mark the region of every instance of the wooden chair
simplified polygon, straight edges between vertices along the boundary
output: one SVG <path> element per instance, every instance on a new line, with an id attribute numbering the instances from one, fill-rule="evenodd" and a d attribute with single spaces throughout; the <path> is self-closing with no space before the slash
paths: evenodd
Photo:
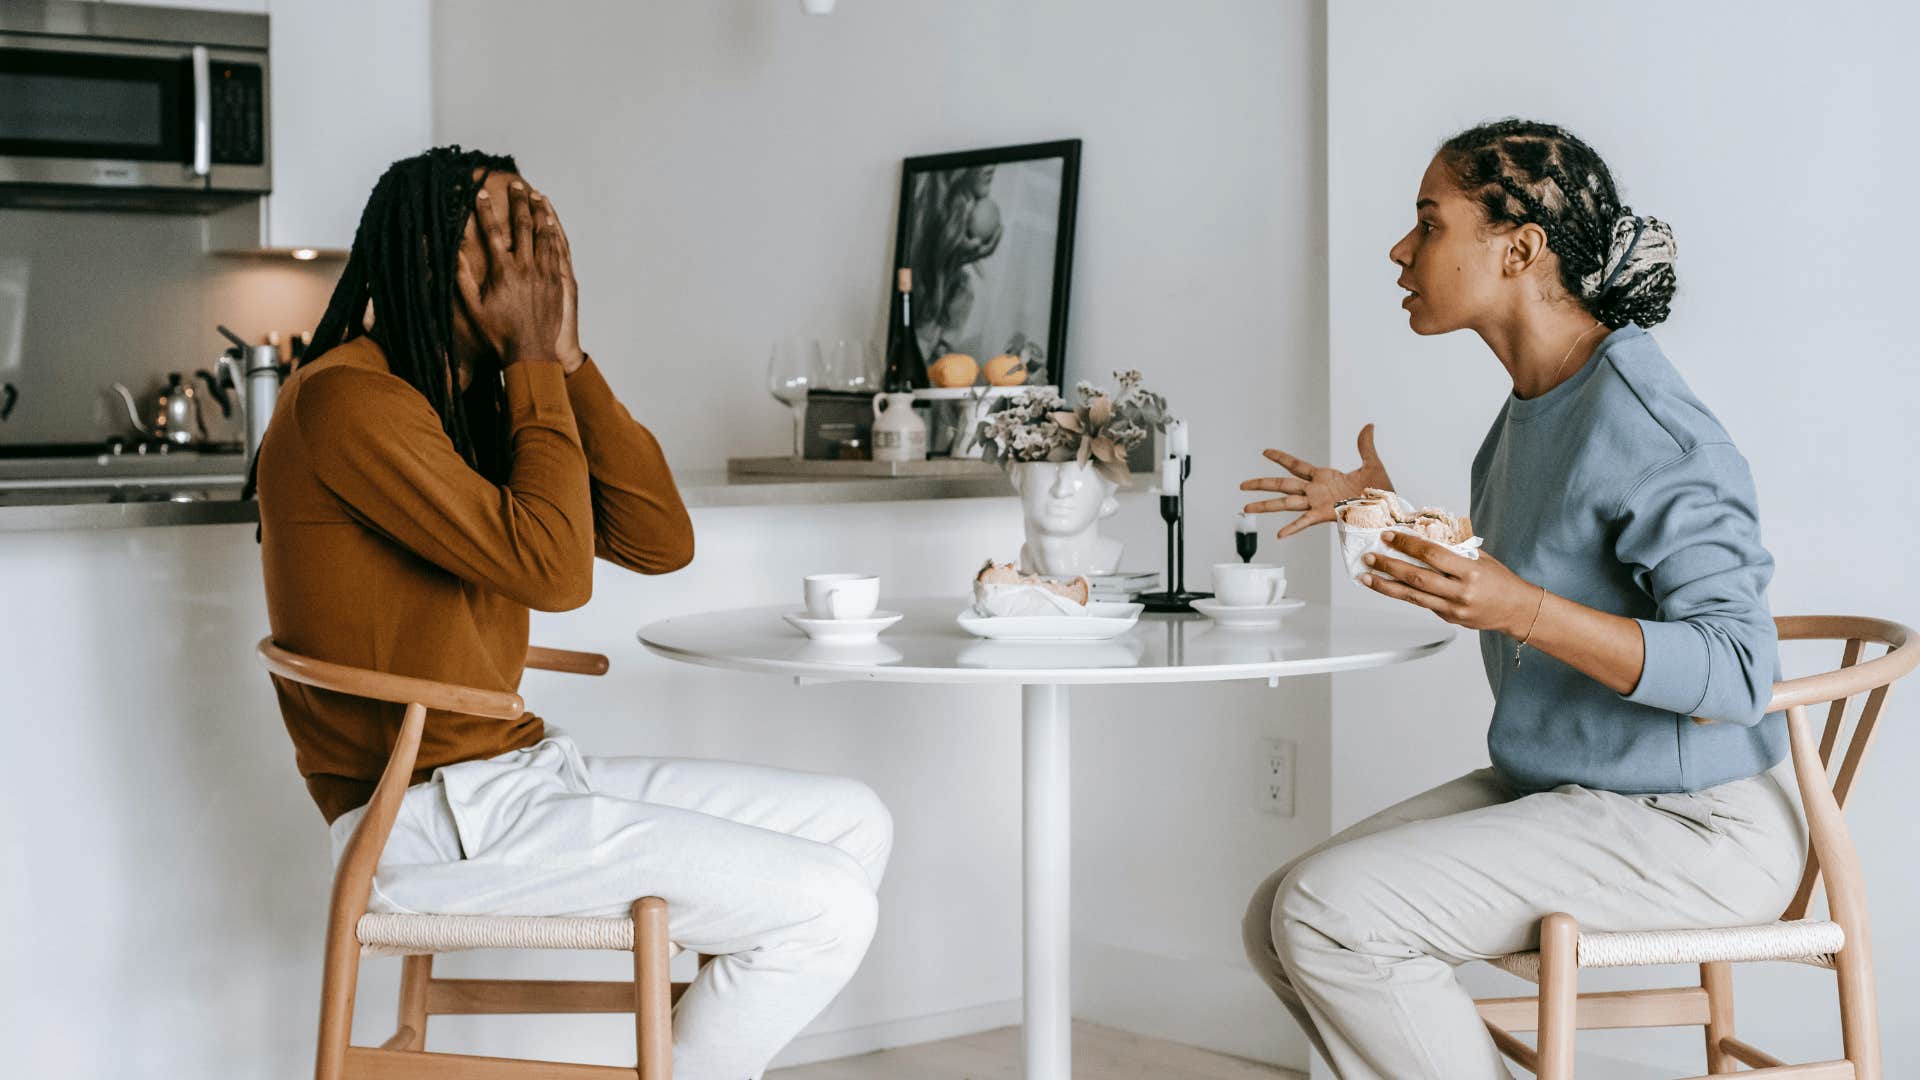
<path id="1" fill-rule="evenodd" d="M 1555 912 L 1541 921 L 1541 949 L 1494 960 L 1495 965 L 1539 984 L 1538 996 L 1480 1000 L 1477 1009 L 1503 1053 L 1544 1080 L 1572 1080 L 1576 1029 L 1703 1025 L 1709 1076 L 1734 1073 L 1742 1063 L 1753 1068 L 1741 1077 L 1794 1077 L 1803 1080 L 1882 1080 L 1876 1004 L 1863 877 L 1842 813 L 1892 683 L 1920 665 L 1920 646 L 1909 627 L 1877 618 L 1800 615 L 1777 619 L 1780 640 L 1845 640 L 1839 669 L 1776 684 L 1768 712 L 1786 710 L 1794 770 L 1810 829 L 1810 853 L 1796 894 L 1779 921 L 1759 926 L 1643 932 L 1582 932 L 1572 916 Z M 1787 960 L 1830 969 L 1836 973 L 1844 1058 L 1790 1066 L 1734 1036 L 1731 963 Z M 1575 980 L 1579 969 L 1697 962 L 1700 986 L 1580 994 Z M 1830 774 L 1851 697 L 1867 693 L 1835 776 Z M 1816 747 L 1806 714 L 1807 705 L 1830 703 L 1823 734 Z M 1806 918 L 1813 891 L 1824 876 L 1828 919 Z M 1868 642 L 1887 646 L 1884 654 L 1861 664 L 1861 653 Z M 1530 1049 L 1509 1032 L 1537 1030 L 1538 1049 Z"/>
<path id="2" fill-rule="evenodd" d="M 667 904 L 657 896 L 636 899 L 627 918 L 498 917 L 368 913 L 367 906 L 374 873 L 412 775 L 428 708 L 508 720 L 524 714 L 523 700 L 515 693 L 486 691 L 332 664 L 287 652 L 268 639 L 257 645 L 258 658 L 275 676 L 314 687 L 406 706 L 398 736 L 368 807 L 345 847 L 334 875 L 327 932 L 315 1076 L 322 1080 L 668 1080 L 671 1074 L 671 1007 L 688 985 L 670 983 Z M 638 1050 L 636 1069 L 432 1053 L 423 1050 L 428 1017 L 435 1014 L 627 1013 L 635 1013 Z M 434 978 L 433 954 L 478 948 L 631 950 L 636 974 L 632 982 Z M 378 1049 L 349 1045 L 360 956 L 404 955 L 397 1032 Z M 602 655 L 530 647 L 526 667 L 591 675 L 605 674 L 609 661 Z"/>

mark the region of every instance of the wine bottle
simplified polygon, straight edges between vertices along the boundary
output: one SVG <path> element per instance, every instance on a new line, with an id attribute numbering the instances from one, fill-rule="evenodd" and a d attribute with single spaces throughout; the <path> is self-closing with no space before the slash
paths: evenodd
<path id="1" fill-rule="evenodd" d="M 883 390 L 889 393 L 908 393 L 930 385 L 924 356 L 918 343 L 913 323 L 912 306 L 912 270 L 900 267 L 897 274 L 892 331 L 884 375 Z"/>

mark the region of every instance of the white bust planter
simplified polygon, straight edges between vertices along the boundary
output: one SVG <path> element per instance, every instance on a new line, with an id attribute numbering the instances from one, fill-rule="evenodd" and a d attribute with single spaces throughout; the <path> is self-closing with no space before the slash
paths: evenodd
<path id="1" fill-rule="evenodd" d="M 1021 498 L 1026 540 L 1021 550 L 1021 567 L 1028 572 L 1066 576 L 1110 574 L 1118 569 L 1124 544 L 1098 533 L 1098 521 L 1117 513 L 1116 484 L 1087 463 L 1069 462 L 1019 462 L 1009 468 L 1010 480 Z"/>

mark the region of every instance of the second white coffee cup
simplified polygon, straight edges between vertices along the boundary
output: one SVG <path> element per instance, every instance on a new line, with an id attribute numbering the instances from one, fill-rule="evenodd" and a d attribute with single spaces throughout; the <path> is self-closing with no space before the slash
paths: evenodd
<path id="1" fill-rule="evenodd" d="M 1286 590 L 1286 572 L 1284 566 L 1267 563 L 1218 563 L 1212 567 L 1212 581 L 1216 597 L 1224 604 L 1237 607 L 1271 606 L 1284 598 Z"/>
<path id="2" fill-rule="evenodd" d="M 879 596 L 879 580 L 878 576 L 847 573 L 810 574 L 804 578 L 805 605 L 809 616 L 818 619 L 861 619 L 872 615 L 877 607 Z"/>

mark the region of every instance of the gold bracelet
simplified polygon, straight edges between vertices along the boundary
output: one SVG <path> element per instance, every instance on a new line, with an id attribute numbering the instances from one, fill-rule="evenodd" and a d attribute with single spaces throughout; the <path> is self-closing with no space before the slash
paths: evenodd
<path id="1" fill-rule="evenodd" d="M 1545 588 L 1541 586 L 1541 596 L 1536 605 L 1536 610 L 1526 633 L 1516 645 L 1515 662 L 1515 668 L 1519 666 L 1521 658 L 1521 652 L 1527 645 L 1536 626 L 1540 612 L 1543 607 L 1547 592 Z"/>

